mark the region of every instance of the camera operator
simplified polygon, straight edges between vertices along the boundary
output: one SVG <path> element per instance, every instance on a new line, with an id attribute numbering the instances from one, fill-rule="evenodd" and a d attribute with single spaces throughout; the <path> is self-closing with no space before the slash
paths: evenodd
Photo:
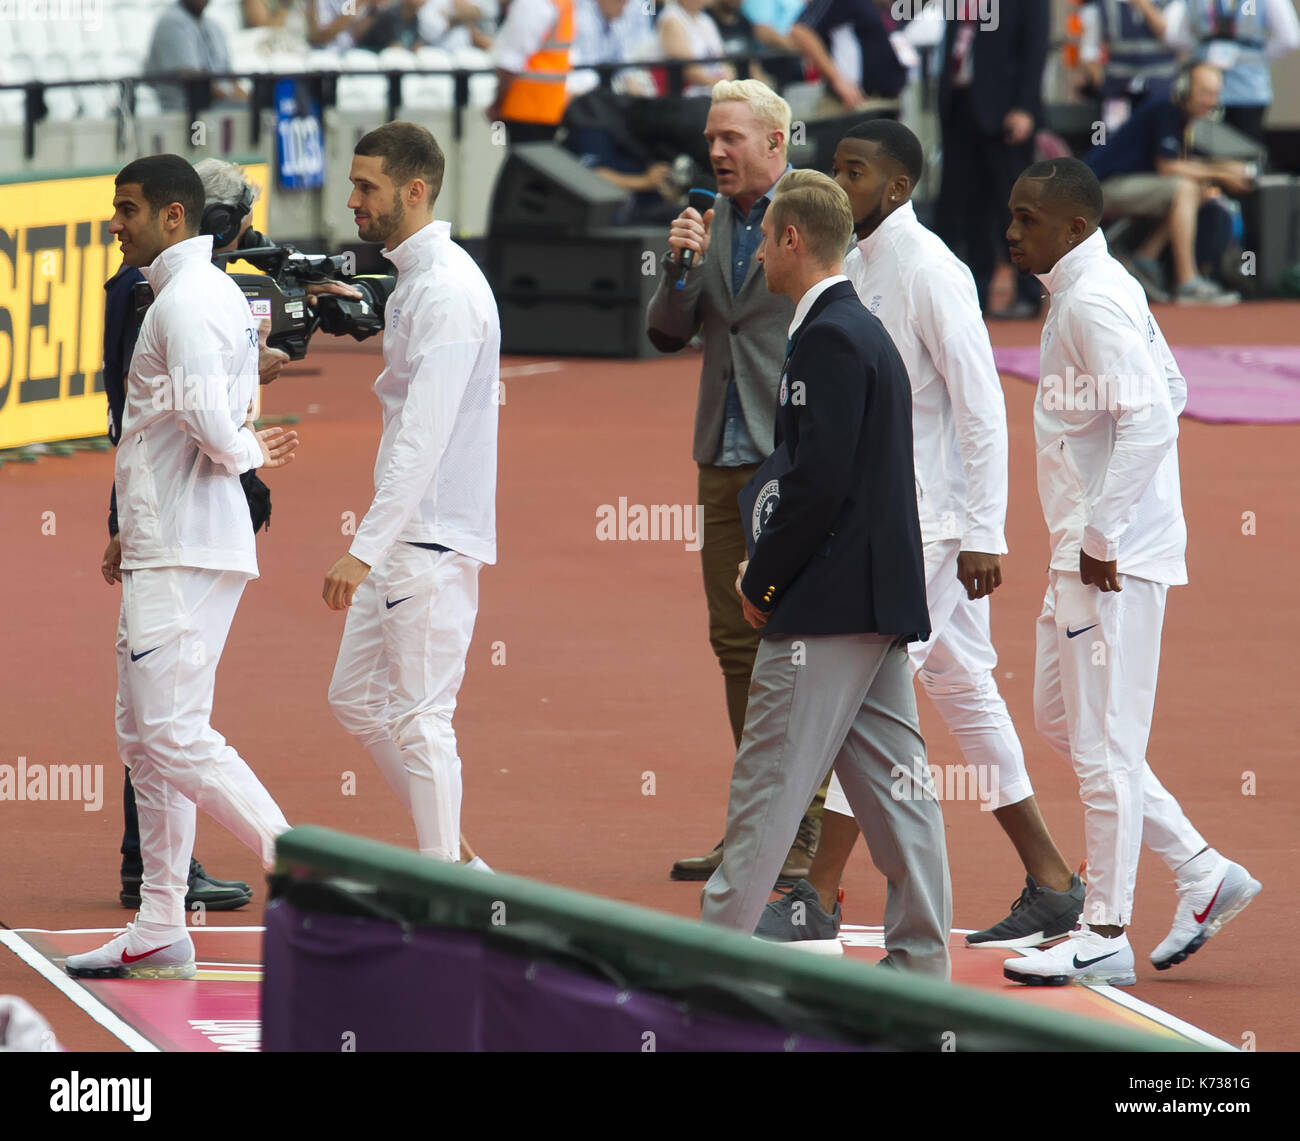
<path id="1" fill-rule="evenodd" d="M 195 170 L 203 184 L 204 204 L 199 233 L 213 236 L 213 255 L 248 247 L 250 230 L 256 247 L 266 243 L 251 227 L 251 209 L 261 189 L 249 183 L 237 165 L 210 158 L 196 163 Z M 126 394 L 126 378 L 140 327 L 133 315 L 135 285 L 145 280 L 142 272 L 125 257 L 120 270 L 104 285 L 107 292 L 104 337 L 104 383 L 109 405 L 109 437 L 115 446 L 119 442 Z M 124 780 L 124 823 L 120 901 L 123 907 L 134 909 L 140 905 L 141 859 L 136 805 L 129 770 Z M 209 876 L 198 861 L 191 862 L 186 908 L 202 903 L 208 910 L 231 910 L 242 906 L 251 900 L 251 887 L 241 881 L 225 881 Z M 102 561 L 102 575 L 110 585 L 121 581 L 121 551 L 115 486 L 110 497 L 109 526 L 110 540 Z M 259 330 L 259 382 L 266 385 L 276 379 L 289 355 L 265 344 L 268 323 L 264 320 Z M 313 292 L 332 292 L 359 297 L 358 291 L 342 283 L 331 282 L 307 287 Z"/>

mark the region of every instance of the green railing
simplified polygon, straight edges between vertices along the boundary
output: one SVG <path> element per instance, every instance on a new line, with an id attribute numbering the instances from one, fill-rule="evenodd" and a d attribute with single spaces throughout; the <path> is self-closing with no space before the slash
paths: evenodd
<path id="1" fill-rule="evenodd" d="M 655 911 L 509 875 L 483 873 L 430 859 L 416 852 L 314 826 L 304 826 L 282 835 L 277 846 L 278 892 L 295 882 L 329 880 L 365 898 L 370 912 L 405 924 L 463 929 L 581 962 L 597 963 L 630 986 L 674 996 L 691 995 L 704 1006 L 710 993 L 722 999 L 753 995 L 755 1008 L 799 1008 L 816 1024 L 833 1026 L 845 1036 L 887 1047 L 942 1050 L 1180 1051 L 1205 1049 L 1185 1039 L 1148 1034 L 1120 1025 L 1110 1025 L 1004 998 L 959 985 L 949 985 L 840 958 L 807 955 L 761 943 L 746 935 Z"/>

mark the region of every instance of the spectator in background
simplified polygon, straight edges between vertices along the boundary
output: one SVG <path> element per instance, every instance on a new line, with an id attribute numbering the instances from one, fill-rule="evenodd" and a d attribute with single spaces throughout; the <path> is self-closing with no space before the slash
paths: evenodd
<path id="1" fill-rule="evenodd" d="M 504 121 L 510 143 L 552 140 L 562 120 L 568 100 L 566 86 L 571 67 L 570 55 L 575 35 L 575 0 L 511 0 L 492 48 L 498 79 L 497 96 L 486 112 L 489 122 Z"/>
<path id="2" fill-rule="evenodd" d="M 1153 301 L 1168 301 L 1160 255 L 1169 247 L 1174 267 L 1175 299 L 1178 303 L 1223 306 L 1240 302 L 1240 294 L 1225 290 L 1198 271 L 1198 267 L 1216 264 L 1226 245 L 1230 225 L 1221 204 L 1220 193 L 1246 194 L 1254 183 L 1243 163 L 1224 160 L 1212 161 L 1188 156 L 1189 124 L 1211 113 L 1217 107 L 1223 81 L 1220 71 L 1209 64 L 1194 64 L 1183 71 L 1172 97 L 1144 102 L 1122 128 L 1084 158 L 1101 184 L 1107 215 L 1157 218 L 1160 223 L 1136 251 L 1127 266 Z"/>
<path id="3" fill-rule="evenodd" d="M 639 59 L 657 57 L 658 49 L 653 23 L 646 7 L 638 0 L 575 0 L 575 36 L 571 61 L 575 69 L 598 64 L 631 63 Z M 612 90 L 637 96 L 654 97 L 657 91 L 649 74 L 642 69 L 629 68 L 613 74 Z M 568 85 L 570 97 L 576 98 L 598 87 L 601 80 L 596 72 L 575 70 L 570 75 Z"/>
<path id="4" fill-rule="evenodd" d="M 1222 103 L 1225 122 L 1240 131 L 1263 142 L 1265 117 L 1273 96 L 1268 60 L 1300 48 L 1300 19 L 1291 0 L 1177 0 L 1165 10 L 1165 41 L 1178 52 L 1192 53 L 1197 60 L 1210 63 L 1223 71 Z"/>
<path id="5" fill-rule="evenodd" d="M 423 12 L 426 7 L 435 7 L 431 0 L 398 0 L 375 11 L 372 22 L 365 34 L 356 38 L 355 47 L 379 53 L 393 46 L 413 49 L 425 42 L 422 35 L 423 25 Z M 477 20 L 479 12 L 470 5 L 466 5 Z"/>
<path id="6" fill-rule="evenodd" d="M 820 114 L 829 115 L 859 108 L 871 96 L 893 98 L 901 91 L 907 81 L 907 71 L 896 55 L 880 10 L 871 0 L 811 0 L 794 25 L 790 37 L 805 61 L 816 69 L 826 83 L 827 95 L 818 109 Z"/>
<path id="7" fill-rule="evenodd" d="M 941 63 L 938 106 L 943 152 L 941 179 L 935 229 L 948 245 L 971 268 L 982 308 L 987 314 L 990 284 L 1000 255 L 1005 251 L 1006 204 L 1019 173 L 1034 160 L 1034 133 L 1042 111 L 1042 80 L 1048 44 L 1050 13 L 1045 0 L 1002 0 L 996 11 L 998 19 L 981 25 L 972 3 L 970 19 L 954 18 L 947 21 Z M 1017 301 L 1008 309 L 990 315 L 997 318 L 1028 319 L 1038 315 L 1040 290 L 1038 281 L 1028 274 L 1017 277 Z"/>
<path id="8" fill-rule="evenodd" d="M 223 29 L 214 20 L 203 18 L 209 0 L 179 0 L 163 10 L 154 26 L 144 68 L 146 77 L 169 75 L 189 77 L 231 72 L 229 49 Z M 183 110 L 187 107 L 186 90 L 181 83 L 155 83 L 162 110 Z M 246 96 L 234 83 L 214 82 L 211 86 L 212 99 L 219 101 L 242 101 Z"/>
<path id="9" fill-rule="evenodd" d="M 756 54 L 764 50 L 755 33 L 754 25 L 742 11 L 742 0 L 713 0 L 711 16 L 720 34 L 724 55 Z M 775 86 L 770 77 L 757 61 L 750 64 L 749 77 L 767 82 L 769 86 Z"/>
<path id="10" fill-rule="evenodd" d="M 284 25 L 296 0 L 241 0 L 241 12 L 245 28 L 271 27 L 280 29 Z"/>
<path id="11" fill-rule="evenodd" d="M 668 225 L 680 211 L 677 188 L 673 178 L 673 165 L 666 161 L 646 162 L 643 154 L 620 145 L 620 138 L 595 126 L 566 130 L 562 145 L 602 179 L 630 194 L 628 205 L 617 212 L 613 220 L 615 225 Z"/>
<path id="12" fill-rule="evenodd" d="M 384 6 L 381 0 L 305 0 L 307 19 L 307 41 L 312 48 L 327 48 L 342 51 L 355 47 L 368 35 Z"/>
<path id="13" fill-rule="evenodd" d="M 705 8 L 706 0 L 670 0 L 661 11 L 657 26 L 663 58 L 682 60 L 701 60 L 719 57 L 724 54 L 721 36 L 717 26 Z M 710 94 L 715 83 L 734 78 L 734 70 L 728 64 L 714 63 L 684 68 L 684 95 L 693 96 Z"/>
<path id="14" fill-rule="evenodd" d="M 1102 100 L 1102 117 L 1109 130 L 1118 129 L 1135 109 L 1148 98 L 1164 99 L 1170 92 L 1177 69 L 1176 55 L 1164 42 L 1166 23 L 1163 13 L 1175 0 L 1090 0 L 1082 7 L 1083 33 L 1080 44 L 1080 59 L 1087 70 Z"/>
<path id="15" fill-rule="evenodd" d="M 804 0 L 743 0 L 743 11 L 753 26 L 755 39 L 767 50 L 798 55 L 798 50 L 790 34 L 798 17 L 806 5 Z M 799 59 L 769 60 L 764 68 L 772 78 L 781 85 L 800 82 L 803 78 L 803 63 Z"/>
<path id="16" fill-rule="evenodd" d="M 451 50 L 471 45 L 485 51 L 491 49 L 493 41 L 488 31 L 489 24 L 500 14 L 496 0 L 426 0 L 422 5 L 417 4 L 419 37 L 423 43 Z"/>

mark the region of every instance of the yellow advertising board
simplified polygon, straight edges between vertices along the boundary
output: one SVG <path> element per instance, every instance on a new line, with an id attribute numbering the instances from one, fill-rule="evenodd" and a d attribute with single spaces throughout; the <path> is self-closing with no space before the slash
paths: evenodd
<path id="1" fill-rule="evenodd" d="M 115 239 L 109 232 L 116 172 L 0 184 L 0 448 L 106 434 L 107 408 L 102 374 L 105 283 L 122 264 Z M 243 166 L 248 181 L 267 189 L 268 167 L 263 162 Z M 266 230 L 266 194 L 253 205 L 253 226 Z"/>

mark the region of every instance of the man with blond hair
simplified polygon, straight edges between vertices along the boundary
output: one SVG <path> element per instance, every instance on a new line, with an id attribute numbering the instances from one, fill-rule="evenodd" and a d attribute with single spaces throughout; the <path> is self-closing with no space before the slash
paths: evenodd
<path id="1" fill-rule="evenodd" d="M 699 467 L 698 499 L 703 511 L 702 565 L 711 643 L 724 677 L 728 713 L 734 741 L 740 743 L 758 636 L 745 620 L 733 587 L 735 568 L 744 555 L 744 534 L 736 496 L 772 449 L 776 384 L 793 306 L 789 298 L 765 289 L 763 268 L 752 258 L 761 238 L 761 224 L 777 184 L 791 168 L 786 157 L 791 111 L 785 100 L 757 80 L 716 83 L 704 134 L 719 193 L 713 208 L 702 213 L 689 207 L 672 224 L 658 288 L 648 307 L 647 330 L 651 342 L 663 352 L 681 351 L 699 333 L 704 347 L 692 454 Z M 805 876 L 815 853 L 824 788 L 799 825 L 797 841 L 779 870 L 783 879 Z M 707 880 L 721 861 L 721 841 L 707 855 L 677 860 L 670 873 L 673 880 Z"/>
<path id="2" fill-rule="evenodd" d="M 815 171 L 787 174 L 764 217 L 758 258 L 765 270 L 767 287 L 795 304 L 778 391 L 775 451 L 746 490 L 754 546 L 736 584 L 746 620 L 763 634 L 753 670 L 743 737 L 734 766 L 722 860 L 703 891 L 704 920 L 753 932 L 806 801 L 834 768 L 875 862 L 888 882 L 884 927 L 888 965 L 947 980 L 951 899 L 942 816 L 926 762 L 906 646 L 930 636 L 913 458 L 911 390 L 905 364 L 880 321 L 864 307 L 841 268 L 855 226 L 848 196 L 833 180 Z"/>

